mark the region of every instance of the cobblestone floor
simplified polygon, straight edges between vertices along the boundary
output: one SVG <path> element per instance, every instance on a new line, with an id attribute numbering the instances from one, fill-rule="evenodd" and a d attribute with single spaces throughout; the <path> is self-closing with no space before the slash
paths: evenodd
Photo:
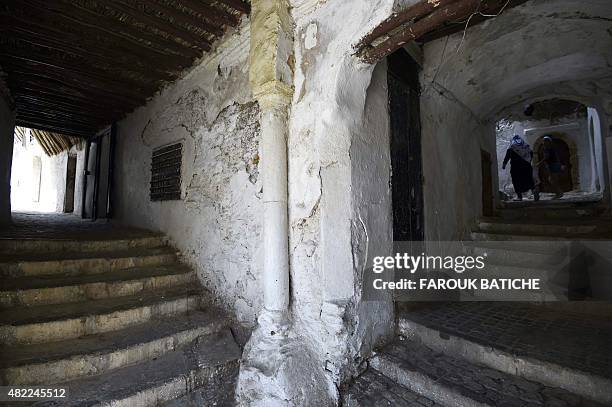
<path id="1" fill-rule="evenodd" d="M 89 220 L 84 220 L 73 214 L 14 213 L 12 215 L 13 221 L 11 225 L 0 227 L 0 239 L 81 239 L 98 240 L 118 238 L 126 238 L 149 235 L 154 235 L 154 233 L 140 229 L 124 227 L 103 219 L 93 222 Z"/>
<path id="2" fill-rule="evenodd" d="M 443 407 L 428 398 L 421 396 L 394 382 L 385 376 L 373 369 L 369 369 L 356 379 L 347 392 L 344 397 L 344 406 L 349 407 L 393 406 L 400 407 Z"/>
<path id="3" fill-rule="evenodd" d="M 608 315 L 587 316 L 582 314 L 559 311 L 534 305 L 481 302 L 440 304 L 405 312 L 403 317 L 442 332 L 459 336 L 480 344 L 492 346 L 515 355 L 526 356 L 610 378 L 612 377 L 612 317 Z"/>
<path id="4" fill-rule="evenodd" d="M 396 341 L 383 349 L 375 365 L 383 371 L 389 370 L 396 372 L 399 376 L 405 375 L 404 380 L 410 383 L 418 382 L 420 377 L 425 377 L 434 382 L 431 391 L 444 400 L 456 400 L 458 405 L 463 405 L 461 399 L 469 400 L 468 404 L 507 407 L 517 407 L 556 406 L 560 407 L 579 406 L 600 406 L 600 404 L 583 399 L 562 389 L 553 388 L 515 376 L 510 375 L 485 367 L 472 364 L 462 359 L 453 358 L 438 352 L 433 351 L 418 343 L 410 341 Z"/>

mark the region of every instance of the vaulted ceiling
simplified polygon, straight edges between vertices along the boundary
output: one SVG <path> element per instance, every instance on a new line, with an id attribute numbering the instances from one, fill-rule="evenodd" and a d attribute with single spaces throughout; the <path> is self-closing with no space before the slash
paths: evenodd
<path id="1" fill-rule="evenodd" d="M 182 71 L 194 64 L 228 28 L 238 25 L 242 13 L 249 13 L 251 7 L 246 0 L 3 0 L 0 5 L 0 68 L 15 101 L 17 125 L 82 137 L 90 137 L 103 127 L 122 118 L 125 114 L 142 105 L 166 83 L 176 80 Z"/>

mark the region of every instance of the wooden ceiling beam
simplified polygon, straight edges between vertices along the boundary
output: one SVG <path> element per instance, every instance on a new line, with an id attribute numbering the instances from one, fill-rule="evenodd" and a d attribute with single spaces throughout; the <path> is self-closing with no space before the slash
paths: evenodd
<path id="1" fill-rule="evenodd" d="M 9 76 L 9 87 L 13 93 L 12 88 L 23 88 L 45 92 L 52 94 L 57 93 L 61 93 L 70 96 L 75 96 L 94 101 L 100 99 L 119 104 L 123 106 L 135 108 L 144 104 L 144 98 L 136 100 L 122 95 L 118 95 L 98 89 L 99 90 L 88 89 L 84 90 L 67 84 L 59 83 L 50 80 L 23 78 L 18 78 Z"/>
<path id="2" fill-rule="evenodd" d="M 21 97 L 22 98 L 16 98 L 15 104 L 18 108 L 22 107 L 26 109 L 37 109 L 51 111 L 56 111 L 66 113 L 72 113 L 102 120 L 102 119 L 106 120 L 115 118 L 122 113 L 99 108 L 78 106 L 68 106 L 58 103 L 49 103 L 43 100 L 29 99 Z"/>
<path id="3" fill-rule="evenodd" d="M 144 85 L 127 80 L 123 78 L 113 78 L 109 76 L 102 75 L 75 70 L 48 64 L 22 60 L 21 64 L 16 63 L 5 56 L 0 56 L 0 61 L 9 75 L 14 74 L 25 74 L 40 75 L 63 82 L 68 81 L 75 83 L 82 83 L 84 87 L 100 86 L 124 94 L 140 95 L 144 93 L 151 94 L 155 92 L 156 87 L 150 84 Z"/>
<path id="4" fill-rule="evenodd" d="M 372 44 L 372 42 L 382 36 L 388 35 L 394 30 L 406 23 L 410 22 L 423 17 L 441 7 L 444 7 L 458 0 L 440 0 L 436 2 L 421 1 L 410 6 L 405 9 L 393 14 L 378 25 L 359 41 L 355 48 L 359 51 Z"/>
<path id="5" fill-rule="evenodd" d="M 424 17 L 412 23 L 405 26 L 387 39 L 376 45 L 370 48 L 366 48 L 362 53 L 363 60 L 368 63 L 376 63 L 403 46 L 404 44 L 418 39 L 427 33 L 432 31 L 450 21 L 461 19 L 466 17 L 479 10 L 481 4 L 481 0 L 459 0 L 446 6 L 441 7 Z"/>
<path id="6" fill-rule="evenodd" d="M 145 102 L 144 96 L 138 95 L 130 95 L 115 93 L 108 89 L 88 87 L 84 87 L 74 83 L 70 79 L 60 80 L 37 74 L 33 74 L 17 72 L 13 72 L 8 75 L 9 87 L 12 89 L 20 89 L 20 87 L 36 91 L 48 90 L 57 94 L 64 94 L 72 98 L 77 97 L 83 99 L 100 99 L 115 104 L 119 104 L 126 107 L 134 107 Z"/>
<path id="7" fill-rule="evenodd" d="M 70 126 L 67 127 L 56 123 L 50 123 L 46 121 L 28 117 L 16 117 L 15 123 L 18 126 L 58 133 L 65 135 L 86 138 L 92 137 L 98 129 L 96 128 L 77 128 Z"/>
<path id="8" fill-rule="evenodd" d="M 56 110 L 68 112 L 75 112 L 76 114 L 80 114 L 80 112 L 94 112 L 90 115 L 101 118 L 114 117 L 118 114 L 122 114 L 122 110 L 112 107 L 112 105 L 102 105 L 94 104 L 84 105 L 78 101 L 72 101 L 72 103 L 68 101 L 57 99 L 52 99 L 49 97 L 37 95 L 33 96 L 30 94 L 25 93 L 15 96 L 15 104 L 18 106 L 36 106 L 42 109 Z"/>
<path id="9" fill-rule="evenodd" d="M 218 0 L 219 2 L 224 4 L 231 8 L 246 14 L 249 14 L 251 9 L 250 4 L 242 0 Z"/>
<path id="10" fill-rule="evenodd" d="M 96 52 L 97 48 L 86 45 L 88 41 L 67 41 L 61 40 L 62 36 L 51 35 L 48 31 L 43 35 L 44 30 L 33 30 L 25 25 L 20 25 L 16 27 L 7 28 L 3 23 L 3 17 L 0 18 L 0 35 L 9 35 L 20 40 L 28 43 L 36 47 L 44 47 L 49 50 L 73 55 L 95 66 L 98 66 L 100 71 L 108 72 L 105 67 L 112 67 L 114 76 L 123 72 L 138 75 L 143 78 L 143 81 L 152 82 L 163 80 L 171 80 L 175 78 L 175 75 L 169 73 L 167 69 L 160 69 L 157 65 L 149 66 L 142 59 L 135 57 L 131 54 L 117 52 L 111 48 L 103 50 L 105 52 Z"/>
<path id="11" fill-rule="evenodd" d="M 218 26 L 196 17 L 179 9 L 168 6 L 167 5 L 150 0 L 142 1 L 139 3 L 157 12 L 159 12 L 173 19 L 175 23 L 183 24 L 189 26 L 205 31 L 215 36 L 221 36 L 224 31 L 222 26 Z"/>
<path id="12" fill-rule="evenodd" d="M 211 4 L 207 4 L 199 0 L 180 0 L 180 4 L 189 9 L 199 14 L 204 18 L 210 21 L 220 21 L 224 24 L 231 26 L 236 26 L 239 22 L 239 18 L 233 14 L 214 6 Z"/>
<path id="13" fill-rule="evenodd" d="M 99 101 L 93 102 L 87 99 L 83 99 L 67 97 L 63 95 L 53 94 L 46 94 L 39 92 L 30 91 L 26 89 L 20 89 L 14 97 L 17 103 L 23 102 L 28 103 L 39 103 L 43 105 L 63 107 L 61 108 L 76 110 L 85 110 L 89 111 L 100 110 L 106 112 L 110 115 L 114 116 L 123 114 L 125 106 L 119 106 L 107 101 Z"/>
<path id="14" fill-rule="evenodd" d="M 148 14 L 142 10 L 119 0 L 111 0 L 103 3 L 104 7 L 118 11 L 128 16 L 134 20 L 143 24 L 148 27 L 152 27 L 173 37 L 178 38 L 189 43 L 193 46 L 208 52 L 211 48 L 211 43 L 205 38 L 197 35 L 189 30 L 179 27 L 159 18 L 158 16 L 153 16 Z"/>
<path id="15" fill-rule="evenodd" d="M 79 126 L 90 128 L 96 128 L 101 127 L 109 123 L 108 121 L 102 121 L 99 119 L 94 119 L 86 117 L 67 114 L 55 111 L 33 111 L 22 107 L 22 110 L 16 112 L 16 117 L 43 119 L 49 121 L 61 121 L 65 123 L 70 123 L 70 125 Z"/>
<path id="16" fill-rule="evenodd" d="M 447 23 L 439 28 L 431 32 L 426 34 L 419 39 L 419 43 L 424 43 L 448 36 L 466 29 L 466 27 L 472 27 L 490 18 L 491 15 L 496 15 L 503 11 L 507 10 L 520 5 L 530 0 L 488 0 L 483 4 L 483 8 L 480 12 L 483 14 L 475 14 L 469 21 L 469 26 L 466 22 L 458 23 Z"/>
<path id="17" fill-rule="evenodd" d="M 201 52 L 193 49 L 194 56 L 190 54 L 186 47 L 180 47 L 180 52 L 174 51 L 169 47 L 173 42 L 176 46 L 180 45 L 176 41 L 168 40 L 163 37 L 138 29 L 124 22 L 94 12 L 73 3 L 65 4 L 61 1 L 45 2 L 38 0 L 20 0 L 20 5 L 24 5 L 36 11 L 36 15 L 42 16 L 45 20 L 49 19 L 53 20 L 50 24 L 62 24 L 82 32 L 82 36 L 98 37 L 112 39 L 114 47 L 123 52 L 131 52 L 144 60 L 171 58 L 177 61 L 183 59 L 182 67 L 189 67 L 195 57 L 201 56 Z M 166 48 L 174 52 L 170 56 Z M 151 45 L 139 40 L 149 41 Z M 129 31 L 128 35 L 121 34 Z"/>
<path id="18" fill-rule="evenodd" d="M 79 109 L 75 107 L 69 108 L 63 107 L 59 105 L 47 104 L 34 101 L 29 101 L 22 99 L 18 99 L 16 102 L 16 110 L 21 111 L 36 112 L 41 111 L 48 112 L 52 112 L 63 115 L 71 115 L 85 119 L 86 118 L 92 119 L 93 121 L 107 123 L 115 117 L 115 115 L 107 113 L 104 115 L 102 111 L 95 109 Z"/>
<path id="19" fill-rule="evenodd" d="M 16 116 L 23 117 L 28 117 L 41 118 L 47 120 L 59 120 L 79 126 L 92 126 L 97 127 L 108 123 L 108 122 L 97 119 L 55 111 L 41 110 L 31 109 L 23 106 L 16 110 Z"/>
<path id="20" fill-rule="evenodd" d="M 95 123 L 75 123 L 72 119 L 68 119 L 60 117 L 50 118 L 41 115 L 37 113 L 33 114 L 25 112 L 17 113 L 15 114 L 16 120 L 24 120 L 41 125 L 52 126 L 59 129 L 74 129 L 72 130 L 85 133 L 99 128 L 100 126 Z"/>

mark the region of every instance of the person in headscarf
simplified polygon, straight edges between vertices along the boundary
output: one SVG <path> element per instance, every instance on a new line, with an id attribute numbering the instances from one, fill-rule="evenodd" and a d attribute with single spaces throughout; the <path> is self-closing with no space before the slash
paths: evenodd
<path id="1" fill-rule="evenodd" d="M 531 164 L 533 156 L 533 152 L 530 147 L 519 135 L 515 135 L 512 139 L 503 161 L 502 169 L 505 169 L 508 162 L 510 162 L 511 168 L 510 170 L 513 186 L 517 196 L 516 200 L 521 201 L 525 192 L 533 190 L 535 202 L 539 200 L 539 192 L 535 186 L 533 176 L 533 169 Z"/>

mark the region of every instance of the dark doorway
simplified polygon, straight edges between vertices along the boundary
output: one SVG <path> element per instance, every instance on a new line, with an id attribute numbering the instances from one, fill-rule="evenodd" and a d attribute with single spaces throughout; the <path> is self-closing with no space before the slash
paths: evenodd
<path id="1" fill-rule="evenodd" d="M 568 192 L 573 190 L 571 155 L 569 147 L 566 142 L 558 138 L 553 138 L 553 144 L 554 148 L 557 153 L 562 166 L 562 171 L 559 177 L 559 184 L 563 192 Z M 540 188 L 541 192 L 552 193 L 556 193 L 549 181 L 549 176 L 548 171 L 545 165 L 542 165 L 540 170 L 542 171 L 541 182 Z M 542 160 L 544 156 L 544 146 L 542 143 L 538 149 L 538 154 L 539 160 Z"/>
<path id="2" fill-rule="evenodd" d="M 420 69 L 418 65 L 405 50 L 401 49 L 388 57 L 388 85 L 391 139 L 392 194 L 393 216 L 393 241 L 424 241 L 423 184 L 419 99 L 420 92 L 418 74 Z"/>
<path id="3" fill-rule="evenodd" d="M 111 216 L 111 198 L 113 165 L 115 128 L 115 124 L 102 131 L 93 138 L 88 140 L 85 155 L 85 164 L 83 206 L 82 217 L 94 220 L 100 218 L 107 218 Z"/>
<path id="4" fill-rule="evenodd" d="M 69 155 L 67 161 L 66 184 L 65 194 L 64 201 L 64 213 L 72 213 L 74 210 L 75 183 L 76 179 L 76 173 L 77 157 L 73 155 Z"/>
<path id="5" fill-rule="evenodd" d="M 492 163 L 491 154 L 486 151 L 481 150 L 481 161 L 482 183 L 482 204 L 483 216 L 493 216 L 494 212 L 494 205 L 492 167 Z"/>

